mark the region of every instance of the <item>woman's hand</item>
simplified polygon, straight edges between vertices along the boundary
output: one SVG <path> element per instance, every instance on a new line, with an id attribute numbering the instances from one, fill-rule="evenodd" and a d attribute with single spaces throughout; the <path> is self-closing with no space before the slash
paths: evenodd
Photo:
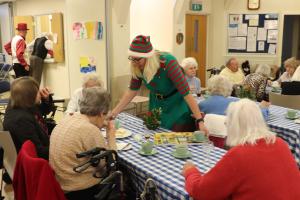
<path id="1" fill-rule="evenodd" d="M 44 87 L 46 88 L 40 89 L 39 93 L 40 91 L 41 98 L 48 100 L 49 99 L 50 91 L 47 87 Z"/>
<path id="2" fill-rule="evenodd" d="M 202 121 L 198 123 L 199 129 L 199 130 L 204 131 L 205 135 L 208 137 L 209 136 L 209 132 L 205 125 L 204 126 L 204 122 Z"/>
<path id="3" fill-rule="evenodd" d="M 114 124 L 114 120 L 109 120 L 108 122 L 107 120 L 106 129 L 107 133 L 107 137 L 108 139 L 111 138 L 115 138 L 115 132 L 116 132 Z"/>
<path id="4" fill-rule="evenodd" d="M 184 164 L 184 165 L 182 169 L 182 173 L 183 177 L 186 171 L 187 170 L 191 168 L 196 167 L 192 162 L 188 161 Z"/>

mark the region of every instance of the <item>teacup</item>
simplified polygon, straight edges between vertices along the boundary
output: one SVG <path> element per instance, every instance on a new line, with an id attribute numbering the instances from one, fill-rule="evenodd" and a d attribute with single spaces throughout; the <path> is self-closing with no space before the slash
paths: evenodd
<path id="1" fill-rule="evenodd" d="M 120 121 L 117 119 L 114 120 L 115 129 L 119 129 L 120 127 Z"/>
<path id="2" fill-rule="evenodd" d="M 295 110 L 290 109 L 288 110 L 287 111 L 287 117 L 291 118 L 295 118 L 297 115 L 297 111 Z"/>
<path id="3" fill-rule="evenodd" d="M 152 143 L 154 142 L 148 141 L 141 144 L 142 148 L 142 151 L 147 154 L 150 154 L 152 152 L 154 144 Z"/>
<path id="4" fill-rule="evenodd" d="M 188 154 L 188 148 L 186 144 L 177 144 L 175 147 L 175 153 L 179 156 L 184 156 Z"/>
<path id="5" fill-rule="evenodd" d="M 202 141 L 206 139 L 206 137 L 203 131 L 195 131 L 193 135 L 195 140 L 198 141 Z"/>

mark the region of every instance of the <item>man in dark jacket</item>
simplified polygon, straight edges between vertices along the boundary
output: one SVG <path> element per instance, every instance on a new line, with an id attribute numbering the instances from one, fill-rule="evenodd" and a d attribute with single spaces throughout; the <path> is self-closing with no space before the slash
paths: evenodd
<path id="1" fill-rule="evenodd" d="M 38 37 L 34 42 L 32 55 L 30 57 L 30 66 L 31 66 L 29 74 L 40 84 L 41 80 L 41 75 L 42 77 L 44 59 L 47 57 L 47 54 L 50 54 L 52 58 L 53 56 L 53 48 L 52 35 L 48 33 L 45 33 L 44 36 Z"/>

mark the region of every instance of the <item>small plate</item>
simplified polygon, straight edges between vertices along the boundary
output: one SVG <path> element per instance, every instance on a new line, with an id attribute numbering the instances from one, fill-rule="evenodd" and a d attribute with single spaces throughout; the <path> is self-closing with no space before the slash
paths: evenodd
<path id="1" fill-rule="evenodd" d="M 299 117 L 298 113 L 295 117 L 290 117 L 286 115 L 288 114 L 285 114 L 285 117 L 288 119 L 295 120 L 293 119 L 298 119 Z"/>
<path id="2" fill-rule="evenodd" d="M 123 151 L 130 150 L 132 148 L 132 144 L 123 142 L 116 143 L 117 146 L 117 150 L 119 151 Z"/>
<path id="3" fill-rule="evenodd" d="M 157 153 L 157 150 L 156 149 L 152 149 L 152 152 L 150 153 L 146 153 L 141 150 L 141 149 L 137 152 L 140 154 L 145 156 L 149 156 L 153 155 Z"/>
<path id="4" fill-rule="evenodd" d="M 191 152 L 187 152 L 187 154 L 185 155 L 180 155 L 176 154 L 175 150 L 173 153 L 172 151 L 172 156 L 174 156 L 176 158 L 183 159 L 192 157 L 192 153 Z"/>
<path id="5" fill-rule="evenodd" d="M 132 132 L 128 130 L 123 128 L 120 128 L 116 130 L 116 139 L 119 139 L 126 138 L 132 135 Z M 102 131 L 101 131 L 104 137 L 106 137 L 106 130 Z"/>
<path id="6" fill-rule="evenodd" d="M 296 122 L 294 123 L 300 124 L 300 119 L 297 119 L 293 121 Z"/>

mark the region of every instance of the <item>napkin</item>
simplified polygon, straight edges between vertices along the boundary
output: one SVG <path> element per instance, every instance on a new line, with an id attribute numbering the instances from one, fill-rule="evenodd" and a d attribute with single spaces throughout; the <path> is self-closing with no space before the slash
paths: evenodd
<path id="1" fill-rule="evenodd" d="M 209 132 L 209 134 L 214 136 L 219 137 L 225 138 L 227 135 L 227 129 L 225 125 L 226 116 L 222 115 L 212 114 L 206 114 L 204 118 L 204 123 Z"/>

